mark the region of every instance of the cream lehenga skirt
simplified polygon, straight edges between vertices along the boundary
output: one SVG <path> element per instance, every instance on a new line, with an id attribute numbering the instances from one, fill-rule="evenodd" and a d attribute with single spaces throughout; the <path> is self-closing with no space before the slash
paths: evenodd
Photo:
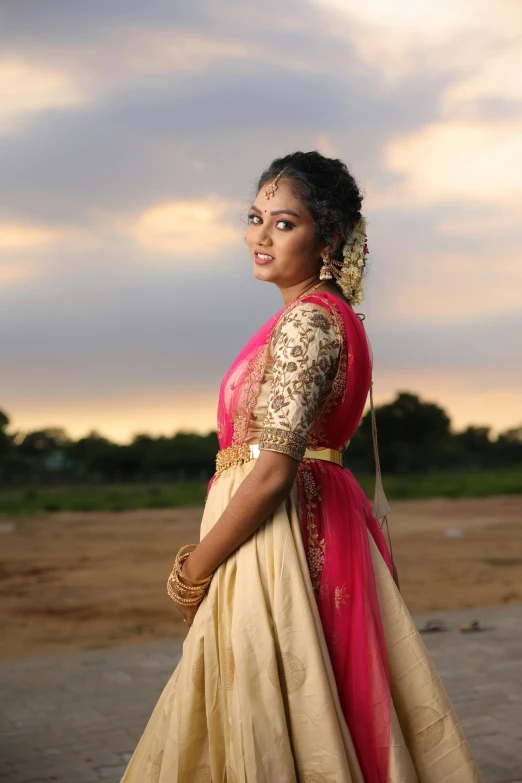
<path id="1" fill-rule="evenodd" d="M 218 568 L 183 645 L 183 657 L 165 687 L 123 777 L 123 783 L 365 783 L 338 699 L 335 681 L 309 575 L 299 524 L 297 487 L 266 523 Z M 391 732 L 388 783 L 477 783 L 482 780 L 456 716 L 420 636 L 380 554 L 370 536 L 370 542 L 388 654 L 392 699 Z M 208 533 L 256 461 L 225 470 L 212 485 L 203 514 L 201 535 Z"/>

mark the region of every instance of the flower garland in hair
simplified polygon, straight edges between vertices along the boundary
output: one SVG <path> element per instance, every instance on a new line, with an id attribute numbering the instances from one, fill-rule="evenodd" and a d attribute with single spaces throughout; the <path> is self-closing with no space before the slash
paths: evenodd
<path id="1" fill-rule="evenodd" d="M 353 306 L 361 303 L 364 295 L 362 280 L 366 262 L 365 258 L 368 253 L 366 226 L 366 220 L 362 215 L 356 224 L 344 246 L 342 251 L 343 261 L 340 271 L 340 276 L 337 281 L 349 303 Z"/>
<path id="2" fill-rule="evenodd" d="M 365 217 L 361 216 L 343 247 L 341 259 L 332 259 L 328 254 L 324 257 L 319 279 L 324 280 L 334 279 L 341 289 L 349 304 L 353 306 L 361 303 L 364 295 L 362 280 L 366 264 L 365 257 L 368 253 Z"/>

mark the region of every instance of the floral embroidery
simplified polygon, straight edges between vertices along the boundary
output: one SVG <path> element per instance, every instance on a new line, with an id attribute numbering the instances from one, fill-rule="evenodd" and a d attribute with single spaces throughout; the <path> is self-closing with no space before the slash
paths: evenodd
<path id="1" fill-rule="evenodd" d="M 272 404 L 275 411 L 278 411 L 282 406 L 284 401 L 284 397 L 282 395 L 278 395 L 280 396 L 275 397 Z"/>
<path id="2" fill-rule="evenodd" d="M 301 302 L 283 315 L 274 331 L 272 346 L 274 358 L 273 377 L 266 416 L 260 441 L 260 448 L 281 451 L 301 460 L 307 447 L 308 436 L 318 410 L 324 408 L 331 395 L 332 386 L 335 381 L 341 345 L 339 328 L 335 319 L 326 308 L 312 303 Z"/>
<path id="3" fill-rule="evenodd" d="M 325 357 L 321 357 L 318 362 L 318 364 L 320 368 L 325 373 L 328 369 L 328 363 Z"/>
<path id="4" fill-rule="evenodd" d="M 310 324 L 321 329 L 326 333 L 330 330 L 331 325 L 327 318 L 323 314 L 315 312 L 310 319 Z"/>
<path id="5" fill-rule="evenodd" d="M 259 438 L 259 445 L 260 449 L 265 449 L 272 450 L 287 454 L 298 460 L 301 460 L 306 449 L 306 441 L 296 433 L 281 429 L 268 427 L 264 427 Z"/>
<path id="6" fill-rule="evenodd" d="M 316 417 L 311 427 L 308 439 L 308 447 L 313 448 L 320 447 L 326 441 L 326 434 L 324 428 L 324 424 L 328 415 L 337 404 L 344 401 L 346 390 L 346 377 L 347 363 L 350 356 L 347 350 L 347 345 L 346 336 L 343 318 L 337 306 L 333 305 L 330 312 L 340 337 L 340 349 L 337 370 L 331 388 L 330 393 L 316 412 Z"/>
<path id="7" fill-rule="evenodd" d="M 349 596 L 344 585 L 335 587 L 334 596 L 335 606 L 337 610 L 342 606 L 347 605 Z"/>
<path id="8" fill-rule="evenodd" d="M 320 483 L 316 483 L 311 467 L 307 460 L 299 464 L 298 481 L 305 498 L 305 511 L 307 540 L 306 544 L 308 564 L 313 588 L 315 592 L 319 591 L 321 578 L 324 562 L 325 540 L 319 537 L 315 511 L 322 502 Z"/>
<path id="9" fill-rule="evenodd" d="M 257 399 L 265 368 L 269 346 L 267 343 L 255 354 L 248 367 L 245 376 L 243 386 L 242 398 L 236 409 L 232 418 L 234 430 L 233 439 L 233 445 L 238 445 L 243 443 L 247 436 L 249 422 Z"/>

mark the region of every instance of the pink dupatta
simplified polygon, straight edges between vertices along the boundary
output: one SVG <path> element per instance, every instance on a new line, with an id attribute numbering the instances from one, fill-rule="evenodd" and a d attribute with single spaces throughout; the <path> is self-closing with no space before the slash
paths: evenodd
<path id="1" fill-rule="evenodd" d="M 300 525 L 312 582 L 333 668 L 343 712 L 355 746 L 365 783 L 385 783 L 388 769 L 391 703 L 387 656 L 368 537 L 369 532 L 392 573 L 391 558 L 378 522 L 372 514 L 371 505 L 351 472 L 333 463 L 305 458 L 300 464 L 297 478 L 300 503 Z M 308 438 L 308 448 L 342 448 L 353 436 L 360 422 L 371 382 L 372 356 L 364 327 L 352 308 L 337 297 L 325 292 L 311 294 L 289 304 L 269 319 L 244 347 L 223 379 L 218 403 L 218 436 L 221 449 L 244 443 L 263 377 L 271 338 L 281 316 L 302 301 L 315 303 L 327 309 L 336 321 L 342 337 L 338 369 L 329 398 L 317 413 Z"/>

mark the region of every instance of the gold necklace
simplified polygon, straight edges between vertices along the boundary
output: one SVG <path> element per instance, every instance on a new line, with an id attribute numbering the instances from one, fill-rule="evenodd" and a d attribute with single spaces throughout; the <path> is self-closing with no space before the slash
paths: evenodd
<path id="1" fill-rule="evenodd" d="M 299 299 L 314 292 L 316 290 L 321 286 L 323 285 L 323 281 L 320 281 L 312 286 L 311 288 L 304 292 L 295 299 Z"/>

